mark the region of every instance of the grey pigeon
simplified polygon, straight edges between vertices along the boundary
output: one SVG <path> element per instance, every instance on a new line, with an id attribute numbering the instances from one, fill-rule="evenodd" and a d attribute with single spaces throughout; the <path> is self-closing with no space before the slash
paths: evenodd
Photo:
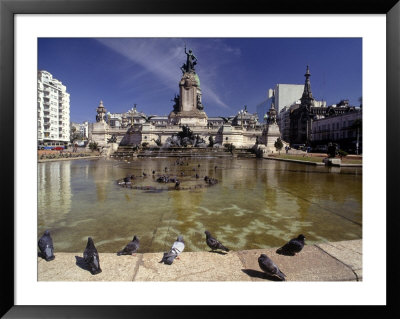
<path id="1" fill-rule="evenodd" d="M 305 243 L 304 244 L 305 237 L 302 233 L 296 238 L 292 239 L 287 243 L 276 251 L 276 253 L 283 255 L 289 255 L 294 256 L 295 254 L 300 252 L 303 248 Z"/>
<path id="2" fill-rule="evenodd" d="M 41 254 L 46 261 L 50 261 L 55 259 L 54 252 L 53 242 L 51 237 L 50 234 L 49 230 L 46 230 L 40 239 L 39 238 L 38 244 Z"/>
<path id="3" fill-rule="evenodd" d="M 88 266 L 91 273 L 93 275 L 97 274 L 102 272 L 100 265 L 99 255 L 95 246 L 92 238 L 88 236 L 88 240 L 87 245 L 84 251 L 83 256 L 84 260 Z"/>
<path id="4" fill-rule="evenodd" d="M 137 251 L 139 248 L 139 239 L 135 234 L 133 238 L 121 251 L 117 252 L 117 254 L 118 256 L 123 255 L 134 255 Z"/>
<path id="5" fill-rule="evenodd" d="M 258 262 L 261 269 L 268 275 L 272 276 L 276 276 L 282 280 L 282 281 L 286 281 L 285 280 L 286 275 L 280 271 L 278 267 L 275 264 L 267 255 L 263 254 L 261 254 L 258 259 Z"/>
<path id="6" fill-rule="evenodd" d="M 215 250 L 220 249 L 228 252 L 229 250 L 229 249 L 222 245 L 216 238 L 212 237 L 212 236 L 209 231 L 206 230 L 205 232 L 206 236 L 206 242 L 209 247 L 213 250 Z"/>
<path id="7" fill-rule="evenodd" d="M 183 236 L 178 236 L 177 240 L 174 242 L 169 252 L 165 252 L 161 261 L 160 262 L 160 263 L 164 262 L 166 264 L 171 265 L 176 257 L 177 258 L 179 259 L 179 255 L 184 249 L 185 245 L 183 240 Z"/>

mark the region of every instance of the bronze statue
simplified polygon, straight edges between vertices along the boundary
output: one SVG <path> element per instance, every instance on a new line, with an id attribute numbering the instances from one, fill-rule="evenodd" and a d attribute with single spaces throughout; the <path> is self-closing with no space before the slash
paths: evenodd
<path id="1" fill-rule="evenodd" d="M 188 53 L 186 50 L 186 45 L 185 48 L 185 54 L 187 55 L 187 59 L 186 63 L 182 65 L 181 69 L 183 73 L 188 72 L 195 72 L 195 68 L 194 67 L 197 63 L 197 59 L 194 54 L 193 54 L 191 49 L 189 49 Z"/>
<path id="2" fill-rule="evenodd" d="M 204 108 L 204 107 L 201 102 L 201 98 L 199 94 L 197 96 L 197 109 L 201 110 L 201 112 Z"/>
<path id="3" fill-rule="evenodd" d="M 176 113 L 179 112 L 179 95 L 175 94 L 175 96 L 171 101 L 175 102 L 174 103 L 173 107 L 173 111 Z"/>

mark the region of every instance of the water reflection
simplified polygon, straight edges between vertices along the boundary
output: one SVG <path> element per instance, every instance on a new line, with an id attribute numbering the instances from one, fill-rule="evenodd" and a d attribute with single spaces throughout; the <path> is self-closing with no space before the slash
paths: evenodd
<path id="1" fill-rule="evenodd" d="M 69 214 L 71 207 L 71 200 L 72 196 L 71 187 L 71 177 L 70 162 L 51 162 L 46 164 L 40 163 L 38 165 L 38 192 L 37 196 L 38 202 L 38 207 L 43 208 L 38 211 L 39 226 L 43 225 L 42 221 L 52 224 L 63 218 L 65 214 Z"/>
<path id="2" fill-rule="evenodd" d="M 92 236 L 100 252 L 115 252 L 123 247 L 136 233 L 141 241 L 141 252 L 157 252 L 165 250 L 180 233 L 185 237 L 187 251 L 206 250 L 204 230 L 208 230 L 230 248 L 236 250 L 279 246 L 288 239 L 304 232 L 309 243 L 327 240 L 331 241 L 362 238 L 362 170 L 358 168 L 332 170 L 332 168 L 307 166 L 283 162 L 254 159 L 211 158 L 203 159 L 182 159 L 184 165 L 178 165 L 175 158 L 159 158 L 155 159 L 136 159 L 129 163 L 112 160 L 82 160 L 42 163 L 38 164 L 38 236 L 46 229 L 51 229 L 57 251 L 79 252 L 84 249 L 88 236 Z M 184 189 L 176 191 L 158 183 L 154 180 L 163 174 L 178 177 Z M 122 188 L 115 181 L 129 175 L 135 175 L 134 185 L 157 187 L 156 191 Z M 205 188 L 205 175 L 219 179 L 219 184 Z M 200 178 L 195 178 L 196 172 Z"/>

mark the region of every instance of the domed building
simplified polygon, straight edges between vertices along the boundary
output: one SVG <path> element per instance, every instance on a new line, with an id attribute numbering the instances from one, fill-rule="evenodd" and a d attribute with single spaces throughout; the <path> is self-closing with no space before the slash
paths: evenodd
<path id="1" fill-rule="evenodd" d="M 97 142 L 100 147 L 109 147 L 110 140 L 119 146 L 139 146 L 143 145 L 156 147 L 165 144 L 167 140 L 181 132 L 183 127 L 189 127 L 192 133 L 200 140 L 208 142 L 211 138 L 214 142 L 214 147 L 221 147 L 225 144 L 233 144 L 237 148 L 250 148 L 255 145 L 262 134 L 262 128 L 258 120 L 257 113 L 252 114 L 248 112 L 246 106 L 235 115 L 228 117 L 208 117 L 202 102 L 202 93 L 199 76 L 195 70 L 197 59 L 191 51 L 187 52 L 185 47 L 187 59 L 181 68 L 182 76 L 179 82 L 179 94 L 174 96 L 172 110 L 168 116 L 147 115 L 137 110 L 136 106 L 125 113 L 111 113 L 106 110 L 102 101 L 97 109 L 96 123 L 91 124 L 89 140 Z"/>

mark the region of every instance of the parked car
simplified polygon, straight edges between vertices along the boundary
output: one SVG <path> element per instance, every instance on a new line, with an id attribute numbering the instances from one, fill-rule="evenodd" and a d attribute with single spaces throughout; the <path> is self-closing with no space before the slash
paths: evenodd
<path id="1" fill-rule="evenodd" d="M 64 150 L 65 148 L 65 144 L 62 142 L 44 142 L 43 144 L 39 144 L 38 146 L 38 150 Z"/>
<path id="2" fill-rule="evenodd" d="M 298 150 L 303 150 L 305 146 L 305 144 L 293 144 L 291 147 Z"/>
<path id="3" fill-rule="evenodd" d="M 314 147 L 314 151 L 317 152 L 322 152 L 326 153 L 328 149 L 327 145 L 316 145 L 318 146 Z"/>

